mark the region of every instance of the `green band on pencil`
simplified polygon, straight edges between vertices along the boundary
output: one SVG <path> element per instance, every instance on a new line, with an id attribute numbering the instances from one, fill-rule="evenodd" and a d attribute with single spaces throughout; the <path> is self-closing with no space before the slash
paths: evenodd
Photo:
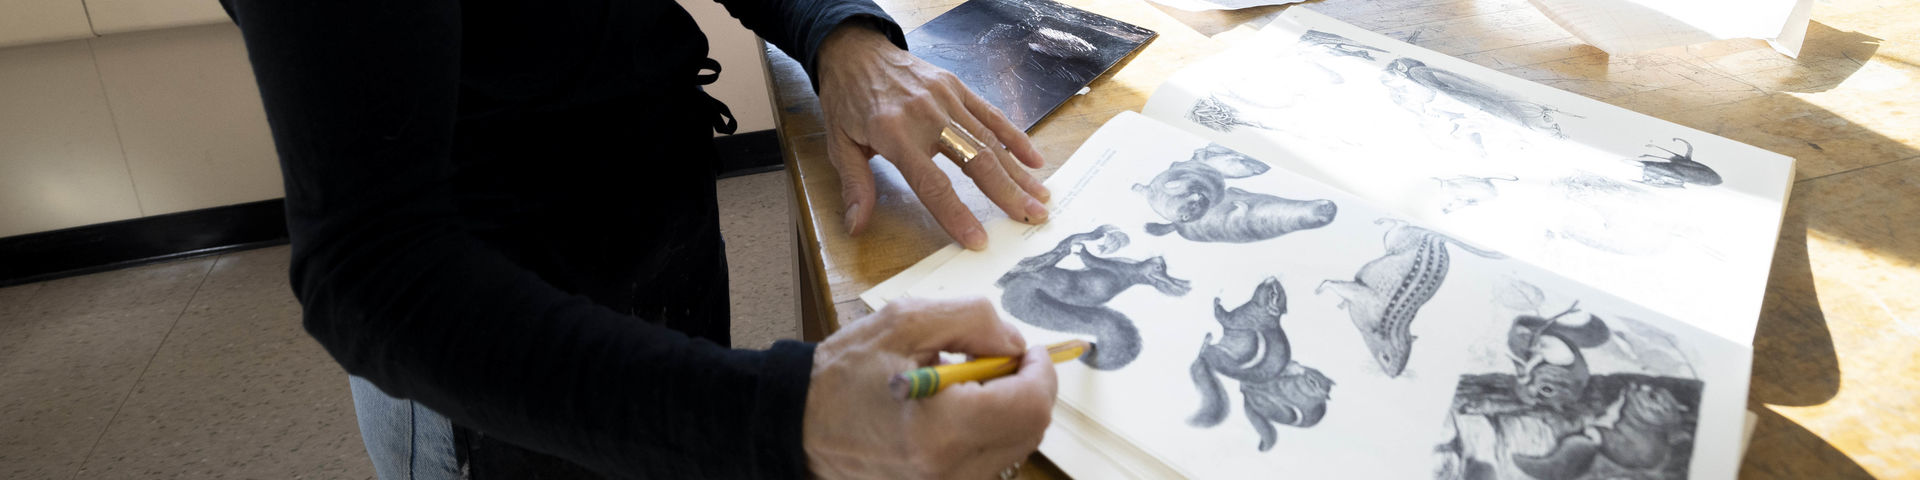
<path id="1" fill-rule="evenodd" d="M 924 398 L 932 395 L 938 390 L 940 373 L 934 368 L 920 368 L 911 372 L 910 378 L 911 384 L 909 398 Z"/>

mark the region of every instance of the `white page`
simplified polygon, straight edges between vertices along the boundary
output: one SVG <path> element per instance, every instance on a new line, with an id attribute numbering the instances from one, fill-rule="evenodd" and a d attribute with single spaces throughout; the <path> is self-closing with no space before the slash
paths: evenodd
<path id="1" fill-rule="evenodd" d="M 1373 355 L 1352 312 L 1368 310 L 1365 293 L 1342 299 L 1342 288 L 1322 285 L 1353 281 L 1363 265 L 1386 265 L 1389 232 L 1419 232 L 1393 229 L 1393 214 L 1350 195 L 1279 168 L 1224 182 L 1245 192 L 1334 203 L 1331 223 L 1243 243 L 1193 241 L 1184 229 L 1156 237 L 1146 225 L 1165 221 L 1132 185 L 1163 182 L 1162 172 L 1210 147 L 1207 140 L 1125 112 L 1095 134 L 1058 172 L 1054 221 L 1037 227 L 1003 220 L 987 226 L 994 242 L 985 252 L 961 252 L 905 292 L 916 297 L 988 296 L 1035 344 L 1089 336 L 1037 327 L 1036 298 L 1025 279 L 995 286 L 1015 266 L 1052 249 L 1060 239 L 1108 224 L 1126 236 L 1084 243 L 1095 262 L 1162 259 L 1165 275 L 1188 283 L 1180 295 L 1136 284 L 1096 307 L 1110 313 L 1083 311 L 1072 319 L 1122 317 L 1140 333 L 1138 356 L 1111 370 L 1094 370 L 1082 365 L 1061 365 L 1060 402 L 1184 476 L 1212 479 L 1283 471 L 1304 478 L 1403 478 L 1432 476 L 1448 457 L 1435 452 L 1458 431 L 1467 438 L 1458 450 L 1516 476 L 1513 455 L 1549 455 L 1556 437 L 1579 436 L 1584 428 L 1547 429 L 1537 407 L 1517 414 L 1505 437 L 1492 433 L 1484 416 L 1449 416 L 1452 404 L 1500 405 L 1492 401 L 1456 399 L 1455 391 L 1468 375 L 1511 378 L 1518 373 L 1507 341 L 1521 315 L 1551 316 L 1579 303 L 1569 320 L 1594 315 L 1613 332 L 1577 349 L 1591 376 L 1581 401 L 1565 404 L 1572 417 L 1616 431 L 1634 430 L 1606 417 L 1606 399 L 1637 391 L 1697 413 L 1697 426 L 1686 428 L 1688 416 L 1672 417 L 1657 430 L 1665 447 L 1656 449 L 1671 458 L 1692 457 L 1689 465 L 1675 467 L 1699 478 L 1729 478 L 1736 472 L 1751 350 L 1516 260 L 1481 257 L 1456 241 L 1437 247 L 1451 256 L 1446 268 L 1412 268 L 1440 286 L 1428 301 L 1415 303 L 1406 367 L 1394 376 Z M 1319 420 L 1303 427 L 1275 423 L 1271 449 L 1262 452 L 1237 379 L 1214 375 L 1226 393 L 1225 416 L 1210 428 L 1187 423 L 1203 401 L 1190 368 L 1201 354 L 1203 338 L 1226 343 L 1230 335 L 1213 315 L 1214 301 L 1231 310 L 1251 302 L 1257 284 L 1273 276 L 1285 291 L 1287 312 L 1277 321 L 1288 342 L 1255 342 L 1264 359 L 1286 352 L 1287 364 L 1313 369 L 1333 382 Z M 1316 411 L 1312 400 L 1266 394 L 1268 412 Z M 1127 351 L 1123 336 L 1095 335 L 1096 353 Z M 1075 250 L 1071 258 L 1044 265 L 1068 272 L 1091 269 Z M 1286 375 L 1253 382 L 1270 388 L 1301 370 L 1289 365 Z M 1637 387 L 1622 387 L 1629 377 L 1659 388 Z M 1287 384 L 1311 393 L 1312 382 Z M 1257 217 L 1269 210 L 1244 210 Z"/>
<path id="2" fill-rule="evenodd" d="M 1676 1 L 1642 0 L 1529 0 L 1532 5 L 1561 27 L 1587 43 L 1612 54 L 1623 54 L 1671 46 L 1686 45 L 1724 39 L 1751 38 L 1768 40 L 1780 53 L 1797 58 L 1809 23 L 1813 0 L 1698 0 Z"/>
<path id="3" fill-rule="evenodd" d="M 1752 340 L 1793 169 L 1791 158 L 1517 78 L 1360 29 L 1301 8 L 1291 8 L 1247 42 L 1179 71 L 1152 96 L 1142 113 L 1359 196 L 1412 219 L 1461 234 L 1471 240 L 1746 345 Z M 1715 185 L 1659 174 L 1671 158 L 1684 156 L 1706 167 Z"/>

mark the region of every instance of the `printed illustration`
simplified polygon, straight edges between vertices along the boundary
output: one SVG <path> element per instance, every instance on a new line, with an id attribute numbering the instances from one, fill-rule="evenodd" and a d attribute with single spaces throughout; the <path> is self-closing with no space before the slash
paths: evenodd
<path id="1" fill-rule="evenodd" d="M 1568 203 L 1546 234 L 1549 241 L 1563 239 L 1572 241 L 1587 248 L 1621 255 L 1644 256 L 1663 254 L 1679 245 L 1693 246 L 1707 258 L 1722 259 L 1718 251 L 1692 238 L 1689 234 L 1695 230 L 1693 224 L 1678 216 L 1681 212 L 1664 207 L 1659 194 L 1640 185 L 1586 172 L 1552 180 L 1548 185 L 1560 191 Z"/>
<path id="2" fill-rule="evenodd" d="M 1023 259 L 995 283 L 1003 290 L 1001 301 L 1004 308 L 1018 320 L 1044 329 L 1094 336 L 1094 347 L 1081 360 L 1095 369 L 1110 370 L 1124 367 L 1137 357 L 1142 347 L 1141 335 L 1129 317 L 1104 305 L 1134 285 L 1147 285 L 1168 296 L 1184 296 L 1190 289 L 1190 282 L 1169 276 L 1164 260 L 1160 257 L 1137 260 L 1104 256 L 1128 244 L 1128 237 L 1113 225 L 1104 225 L 1093 231 L 1068 236 L 1048 252 Z M 1058 265 L 1069 257 L 1076 258 L 1083 267 L 1075 270 Z"/>
<path id="3" fill-rule="evenodd" d="M 1286 295 L 1278 279 L 1269 277 L 1259 284 L 1246 304 L 1229 311 L 1215 298 L 1213 316 L 1224 330 L 1218 343 L 1210 332 L 1203 340 L 1200 353 L 1190 368 L 1191 378 L 1202 399 L 1200 410 L 1187 420 L 1190 426 L 1211 427 L 1222 422 L 1229 412 L 1227 392 L 1215 375 L 1224 376 L 1240 382 L 1245 413 L 1260 437 L 1258 449 L 1265 452 L 1271 449 L 1277 437 L 1275 423 L 1301 427 L 1315 426 L 1325 414 L 1333 382 L 1317 370 L 1292 361 L 1290 344 L 1280 322 L 1287 309 Z"/>
<path id="4" fill-rule="evenodd" d="M 1481 177 L 1462 175 L 1448 178 L 1433 177 L 1451 199 L 1442 209 L 1442 213 L 1451 213 L 1457 210 L 1476 205 L 1483 201 L 1494 199 L 1498 196 L 1498 190 L 1492 182 L 1496 180 L 1511 182 L 1519 181 L 1517 177 L 1512 176 L 1496 177 Z"/>
<path id="5" fill-rule="evenodd" d="M 1225 184 L 1226 178 L 1241 178 L 1265 172 L 1268 168 L 1265 164 L 1217 145 L 1210 145 L 1199 150 L 1187 161 L 1176 162 L 1146 184 L 1135 184 L 1132 190 L 1146 197 L 1153 211 L 1172 223 L 1147 223 L 1146 232 L 1158 236 L 1176 232 L 1186 239 L 1201 242 L 1245 243 L 1270 239 L 1295 231 L 1322 227 L 1333 221 L 1338 208 L 1329 200 L 1304 201 L 1245 191 Z"/>
<path id="6" fill-rule="evenodd" d="M 1242 126 L 1270 130 L 1274 129 L 1249 118 L 1244 118 L 1241 112 L 1234 106 L 1213 96 L 1198 99 L 1187 113 L 1187 119 L 1213 130 L 1229 134 L 1234 128 Z"/>
<path id="7" fill-rule="evenodd" d="M 1405 369 L 1414 337 L 1410 333 L 1411 324 L 1420 309 L 1439 289 L 1449 270 L 1450 258 L 1447 248 L 1449 244 L 1485 258 L 1505 258 L 1502 254 L 1473 247 L 1441 234 L 1396 219 L 1382 218 L 1374 223 L 1390 225 L 1383 238 L 1386 255 L 1361 266 L 1353 281 L 1324 280 L 1315 291 L 1317 295 L 1329 290 L 1341 298 L 1339 306 L 1347 311 L 1373 357 L 1388 377 L 1398 377 Z"/>
<path id="8" fill-rule="evenodd" d="M 1359 58 L 1371 62 L 1376 60 L 1373 53 L 1388 53 L 1388 51 L 1359 43 L 1340 35 L 1314 30 L 1308 30 L 1299 38 L 1299 44 L 1303 46 L 1303 51 L 1319 53 L 1331 57 L 1346 57 Z M 1327 76 L 1329 83 L 1336 84 L 1344 83 L 1344 77 L 1317 61 L 1309 61 Z"/>
<path id="9" fill-rule="evenodd" d="M 1308 30 L 1299 39 L 1300 44 L 1329 55 L 1355 57 L 1371 61 L 1375 61 L 1374 52 L 1388 53 L 1386 50 L 1363 44 L 1340 35 L 1316 30 Z"/>
<path id="10" fill-rule="evenodd" d="M 1651 154 L 1643 154 L 1640 158 L 1653 158 L 1657 161 L 1629 160 L 1643 168 L 1643 177 L 1639 182 L 1650 186 L 1666 188 L 1683 188 L 1688 184 L 1707 186 L 1719 185 L 1722 181 L 1718 173 L 1706 165 L 1693 160 L 1694 149 L 1690 142 L 1680 138 L 1672 139 L 1687 147 L 1684 155 L 1651 143 L 1646 146 L 1666 152 L 1666 156 Z"/>
<path id="11" fill-rule="evenodd" d="M 1439 101 L 1446 98 L 1497 119 L 1557 138 L 1566 138 L 1559 124 L 1553 117 L 1557 114 L 1572 116 L 1551 106 L 1517 98 L 1479 81 L 1439 68 L 1427 66 L 1424 62 L 1409 58 L 1399 58 L 1387 65 L 1381 82 L 1389 88 L 1393 101 L 1409 111 L 1427 118 L 1446 120 L 1453 125 L 1452 134 L 1477 144 L 1482 142 L 1481 135 L 1468 119 L 1469 112 L 1451 108 Z"/>
<path id="12" fill-rule="evenodd" d="M 1436 476 L 1449 479 L 1511 478 L 1520 479 L 1679 479 L 1687 474 L 1703 385 L 1670 335 L 1630 319 L 1603 319 L 1600 315 L 1581 311 L 1577 300 L 1553 316 L 1538 314 L 1541 296 L 1503 295 L 1495 301 L 1510 308 L 1530 297 L 1533 306 L 1517 310 L 1501 349 L 1512 372 L 1469 373 L 1461 377 L 1446 425 L 1450 437 L 1435 450 L 1442 458 Z"/>
<path id="13" fill-rule="evenodd" d="M 1577 327 L 1567 327 L 1558 321 L 1576 311 L 1577 302 L 1565 311 L 1552 317 L 1543 318 L 1535 315 L 1523 315 L 1515 319 L 1509 334 L 1510 355 L 1516 367 L 1516 396 L 1524 403 L 1530 405 L 1543 405 L 1561 411 L 1583 396 L 1591 375 L 1589 367 L 1580 349 L 1598 347 L 1611 337 L 1605 322 L 1594 317 Z"/>
<path id="14" fill-rule="evenodd" d="M 1204 147 L 1195 151 L 1189 161 L 1198 162 L 1219 172 L 1226 178 L 1246 178 L 1267 172 L 1271 168 L 1266 164 L 1241 153 L 1215 143 L 1210 143 Z"/>

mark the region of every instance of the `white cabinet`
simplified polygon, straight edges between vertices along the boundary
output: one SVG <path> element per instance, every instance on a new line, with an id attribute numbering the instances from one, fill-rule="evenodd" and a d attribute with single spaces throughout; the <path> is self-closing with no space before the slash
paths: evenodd
<path id="1" fill-rule="evenodd" d="M 81 0 L 0 0 L 0 48 L 91 37 L 93 33 L 90 28 L 85 6 Z"/>
<path id="2" fill-rule="evenodd" d="M 93 32 L 102 35 L 229 22 L 229 18 L 216 0 L 86 0 L 86 9 L 91 18 Z"/>
<path id="3" fill-rule="evenodd" d="M 66 41 L 0 49 L 0 237 L 134 218 L 141 214 L 108 103 L 86 41 Z"/>

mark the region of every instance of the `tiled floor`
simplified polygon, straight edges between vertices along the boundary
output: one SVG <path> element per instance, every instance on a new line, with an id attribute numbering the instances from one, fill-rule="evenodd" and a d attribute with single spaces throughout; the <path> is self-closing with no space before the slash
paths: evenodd
<path id="1" fill-rule="evenodd" d="M 276 247 L 173 262 L 0 289 L 0 479 L 225 478 L 371 478 L 373 474 L 358 435 L 344 374 L 300 328 L 297 306 L 287 284 L 288 248 Z M 722 180 L 720 187 L 723 230 L 728 240 L 736 345 L 752 349 L 798 335 L 788 197 L 784 171 Z"/>

